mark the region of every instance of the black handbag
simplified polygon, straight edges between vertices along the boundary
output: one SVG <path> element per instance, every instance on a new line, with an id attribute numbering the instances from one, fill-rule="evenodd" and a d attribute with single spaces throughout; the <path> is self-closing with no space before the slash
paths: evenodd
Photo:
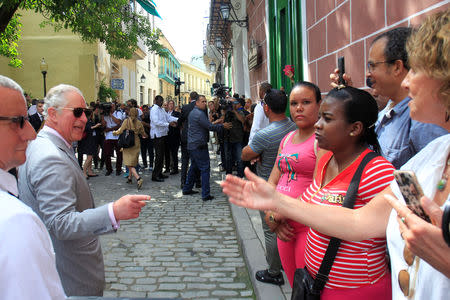
<path id="1" fill-rule="evenodd" d="M 134 146 L 135 144 L 135 136 L 134 131 L 130 129 L 126 129 L 120 134 L 118 140 L 118 144 L 119 148 L 130 148 Z"/>
<path id="2" fill-rule="evenodd" d="M 134 146 L 135 144 L 135 134 L 133 130 L 131 129 L 126 129 L 119 135 L 118 142 L 118 147 L 121 148 L 130 148 Z M 126 122 L 130 123 L 129 119 L 127 117 Z"/>
<path id="3" fill-rule="evenodd" d="M 306 267 L 302 269 L 296 269 L 294 276 L 291 300 L 320 300 L 320 295 L 328 279 L 328 275 L 330 271 L 339 248 L 341 240 L 332 236 L 318 272 L 315 279 L 311 276 Z M 370 152 L 365 155 L 353 176 L 347 191 L 343 205 L 343 207 L 352 209 L 355 201 L 362 173 L 366 165 L 374 158 L 378 156 L 375 152 Z"/>

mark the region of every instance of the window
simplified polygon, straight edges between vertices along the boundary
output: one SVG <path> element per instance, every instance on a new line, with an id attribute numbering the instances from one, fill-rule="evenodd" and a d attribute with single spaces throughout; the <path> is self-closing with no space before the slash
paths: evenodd
<path id="1" fill-rule="evenodd" d="M 142 86 L 140 86 L 140 99 L 139 97 L 140 102 L 140 106 L 144 105 L 143 104 L 144 94 L 144 87 Z"/>
<path id="2" fill-rule="evenodd" d="M 148 71 L 151 71 L 151 61 L 148 61 Z"/>

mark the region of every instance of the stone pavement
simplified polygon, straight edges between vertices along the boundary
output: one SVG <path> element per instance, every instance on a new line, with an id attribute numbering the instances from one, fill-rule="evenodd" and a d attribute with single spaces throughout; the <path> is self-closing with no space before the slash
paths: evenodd
<path id="1" fill-rule="evenodd" d="M 145 170 L 141 175 L 144 179 L 143 187 L 139 193 L 151 195 L 152 199 L 143 209 L 139 218 L 135 220 L 121 221 L 121 227 L 116 233 L 100 236 L 105 262 L 106 286 L 104 297 L 134 297 L 196 299 L 258 299 L 279 300 L 290 299 L 290 288 L 287 282 L 282 288 L 258 282 L 254 278 L 255 271 L 266 267 L 264 255 L 262 230 L 258 213 L 229 204 L 219 185 L 222 175 L 217 167 L 216 155 L 211 150 L 211 194 L 216 197 L 213 201 L 202 202 L 200 194 L 183 196 L 180 189 L 180 175 L 172 175 L 162 183 L 151 182 L 151 172 Z M 104 171 L 95 170 L 102 176 L 90 178 L 89 183 L 97 206 L 117 199 L 123 195 L 138 193 L 134 178 L 132 185 L 126 184 L 124 176 L 104 176 Z"/>

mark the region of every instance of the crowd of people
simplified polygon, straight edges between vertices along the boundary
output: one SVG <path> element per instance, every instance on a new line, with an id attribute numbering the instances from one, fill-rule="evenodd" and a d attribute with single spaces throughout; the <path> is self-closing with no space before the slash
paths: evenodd
<path id="1" fill-rule="evenodd" d="M 278 250 L 284 270 L 293 289 L 305 284 L 294 279 L 311 277 L 315 285 L 310 287 L 322 299 L 447 299 L 450 294 L 450 244 L 444 241 L 449 229 L 448 219 L 443 223 L 443 209 L 448 210 L 450 203 L 448 178 L 450 173 L 450 67 L 450 9 L 431 15 L 416 31 L 400 27 L 381 34 L 375 38 L 369 51 L 367 81 L 377 95 L 386 96 L 389 100 L 381 112 L 374 98 L 368 92 L 352 87 L 350 74 L 344 74 L 347 85 L 337 84 L 337 71 L 329 75 L 334 87 L 322 101 L 311 84 L 301 83 L 291 91 L 291 115 L 299 129 L 285 136 L 281 143 L 269 180 L 262 174 L 244 170 L 247 180 L 229 175 L 222 184 L 223 191 L 235 205 L 261 210 L 271 231 L 277 235 Z M 413 212 L 413 206 L 407 205 L 393 174 L 396 169 L 414 172 L 424 192 L 419 203 L 432 222 L 428 222 Z M 272 251 L 267 251 L 269 269 L 255 273 L 258 280 L 282 285 L 277 273 L 272 273 Z M 361 166 L 360 179 L 355 181 L 355 174 Z M 315 137 L 316 145 L 308 140 L 311 134 Z M 337 254 L 334 258 L 329 253 L 337 247 Z M 306 121 L 309 113 L 312 121 Z M 352 201 L 351 206 L 342 207 Z"/>
<path id="2" fill-rule="evenodd" d="M 138 191 L 143 185 L 142 172 L 151 172 L 152 185 L 164 182 L 169 175 L 180 174 L 182 195 L 200 194 L 193 188 L 200 188 L 203 202 L 214 199 L 210 192 L 210 143 L 217 144 L 221 172 L 228 174 L 221 187 L 233 204 L 260 210 L 266 247 L 267 269 L 256 271 L 255 279 L 269 284 L 284 285 L 283 269 L 293 289 L 300 283 L 295 280 L 298 270 L 303 270 L 324 287 L 316 291 L 322 299 L 447 299 L 450 292 L 450 247 L 442 235 L 449 230 L 443 222 L 443 209 L 450 204 L 448 177 L 450 173 L 450 72 L 450 9 L 431 15 L 417 31 L 402 26 L 382 33 L 373 40 L 368 54 L 367 81 L 374 94 L 389 102 L 377 101 L 369 92 L 353 87 L 350 74 L 344 74 L 345 84 L 338 83 L 337 69 L 330 76 L 332 88 L 323 99 L 320 89 L 314 83 L 303 81 L 295 83 L 289 95 L 266 82 L 259 85 L 259 100 L 253 104 L 251 100 L 237 94 L 230 96 L 221 87 L 212 102 L 195 92 L 190 92 L 190 103 L 180 107 L 158 95 L 151 106 L 138 107 L 136 100 L 131 99 L 124 103 L 91 103 L 87 106 L 82 92 L 74 86 L 61 84 L 50 89 L 44 100 L 36 100 L 28 110 L 22 88 L 12 80 L 0 74 L 0 128 L 3 138 L 0 143 L 0 237 L 5 247 L 0 247 L 0 264 L 4 267 L 0 276 L 0 299 L 62 299 L 68 296 L 102 296 L 105 282 L 103 260 L 98 235 L 118 231 L 121 220 L 137 218 L 150 197 L 145 195 L 128 195 L 100 207 L 95 207 L 87 180 L 106 167 L 105 177 L 112 175 L 115 156 L 115 176 L 124 176 L 130 185 L 135 178 Z M 422 219 L 409 209 L 394 178 L 394 170 L 414 171 L 424 193 L 420 203 L 431 222 Z M 328 245 L 339 240 L 337 254 L 330 262 Z M 134 137 L 125 148 L 122 138 L 131 131 Z M 331 263 L 330 272 L 322 273 L 324 262 Z"/>

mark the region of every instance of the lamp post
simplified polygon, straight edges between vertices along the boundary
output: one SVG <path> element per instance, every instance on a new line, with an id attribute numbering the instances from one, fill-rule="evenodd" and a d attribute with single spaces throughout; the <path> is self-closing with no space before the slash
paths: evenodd
<path id="1" fill-rule="evenodd" d="M 145 75 L 143 73 L 142 76 L 140 78 L 140 83 L 144 84 L 146 79 Z"/>
<path id="2" fill-rule="evenodd" d="M 45 61 L 43 57 L 40 64 L 40 69 L 43 76 L 43 80 L 44 94 L 44 98 L 46 95 L 46 76 L 48 68 L 48 64 Z"/>

